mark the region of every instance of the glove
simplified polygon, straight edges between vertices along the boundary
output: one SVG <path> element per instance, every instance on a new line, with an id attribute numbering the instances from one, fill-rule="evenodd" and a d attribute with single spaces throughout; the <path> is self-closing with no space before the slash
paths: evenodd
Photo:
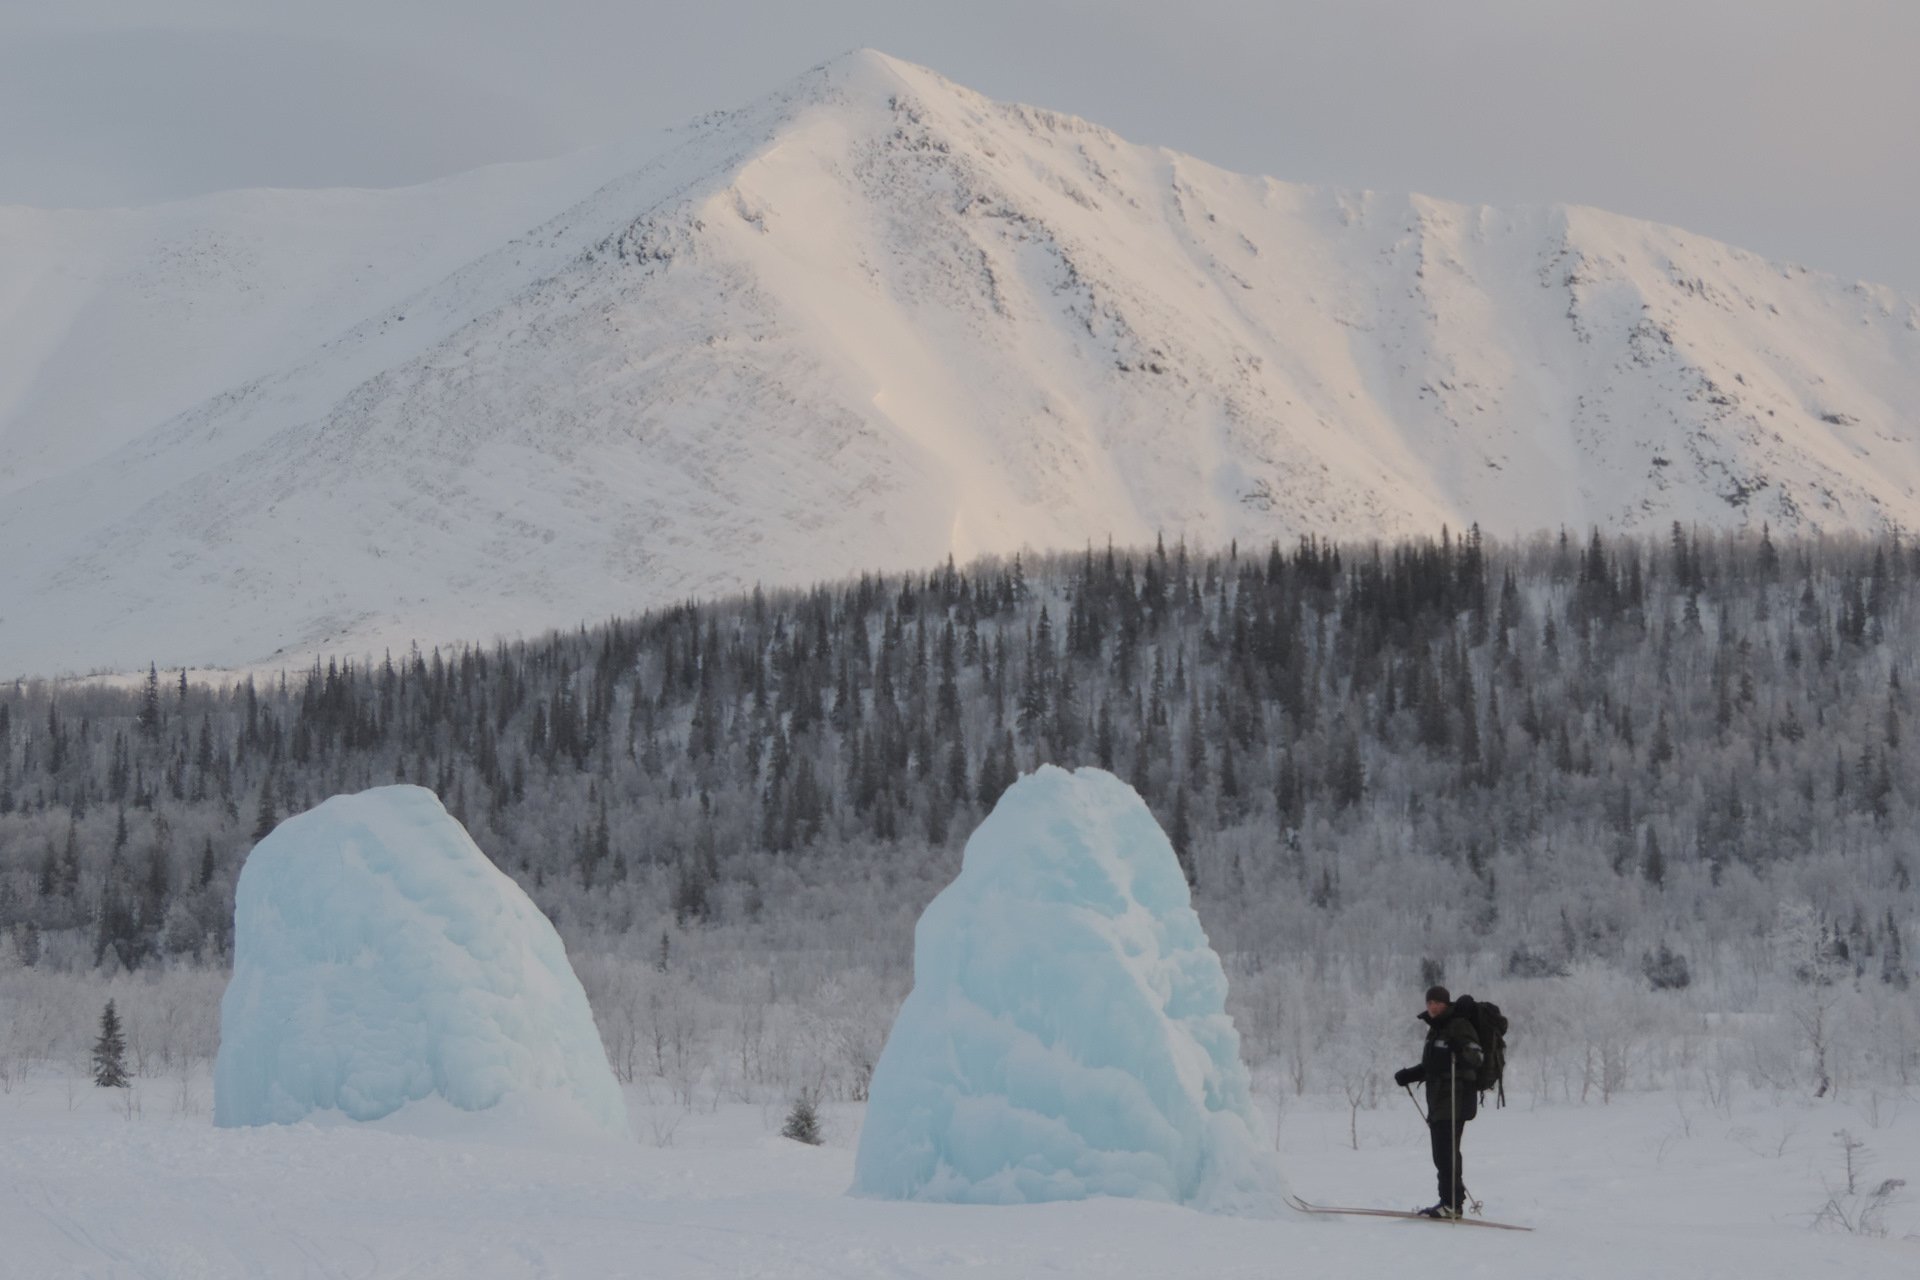
<path id="1" fill-rule="evenodd" d="M 1414 1082 L 1417 1073 L 1415 1068 L 1404 1068 L 1395 1072 L 1393 1079 L 1397 1086 L 1405 1087 Z"/>

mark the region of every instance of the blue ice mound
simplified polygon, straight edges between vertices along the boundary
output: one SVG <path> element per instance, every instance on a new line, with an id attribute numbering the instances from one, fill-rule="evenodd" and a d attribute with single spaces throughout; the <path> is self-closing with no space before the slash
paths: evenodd
<path id="1" fill-rule="evenodd" d="M 286 1123 L 337 1113 L 353 1120 L 375 1120 L 435 1096 L 459 1111 L 528 1118 L 541 1128 L 627 1136 L 626 1111 L 583 992 L 554 927 L 518 886 L 492 864 L 429 789 L 391 786 L 333 798 L 281 825 L 251 851 L 236 887 L 234 971 L 221 1005 L 221 1038 L 215 1066 L 215 1123 L 222 1126 Z"/>
<path id="2" fill-rule="evenodd" d="M 1046 766 L 1012 786 L 967 843 L 961 873 L 925 910 L 916 929 L 914 984 L 876 1067 L 856 1163 L 854 1193 L 889 1198 L 972 1203 L 1030 1203 L 1104 1195 L 1168 1201 L 1222 1212 L 1273 1213 L 1285 1189 L 1272 1156 L 1261 1149 L 1237 1033 L 1225 1010 L 1226 976 L 1202 929 L 1171 845 L 1140 796 L 1110 773 Z"/>

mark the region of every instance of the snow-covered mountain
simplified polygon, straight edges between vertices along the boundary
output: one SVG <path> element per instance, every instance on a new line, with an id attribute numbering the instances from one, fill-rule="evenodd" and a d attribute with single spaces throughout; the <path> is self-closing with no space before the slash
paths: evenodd
<path id="1" fill-rule="evenodd" d="M 1309 531 L 1349 539 L 1458 527 L 1658 529 L 1673 521 L 1804 530 L 1920 525 L 1920 306 L 1889 291 L 1784 266 L 1685 232 L 1577 207 L 1500 210 L 1242 177 L 1054 113 L 989 101 L 924 69 L 862 51 L 815 69 L 761 102 L 620 148 L 387 192 L 245 192 L 139 211 L 0 210 L 0 674 L 246 662 L 542 630 L 707 593 L 1020 549 L 1171 537 L 1261 542 Z"/>

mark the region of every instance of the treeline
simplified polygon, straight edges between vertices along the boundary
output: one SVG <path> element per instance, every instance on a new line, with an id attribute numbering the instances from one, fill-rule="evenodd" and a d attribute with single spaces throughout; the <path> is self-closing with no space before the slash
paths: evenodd
<path id="1" fill-rule="evenodd" d="M 1893 538 L 1787 541 L 1677 529 L 1663 540 L 1560 536 L 1502 545 L 1470 533 L 1387 545 L 1118 549 L 1001 560 L 683 606 L 522 644 L 435 649 L 217 684 L 152 669 L 140 687 L 24 682 L 0 689 L 0 925 L 21 964 L 74 968 L 223 962 L 231 943 L 231 889 L 247 850 L 279 820 L 335 793 L 400 781 L 431 787 L 578 944 L 721 929 L 750 949 L 858 951 L 877 972 L 905 966 L 912 916 L 952 870 L 966 836 L 1019 774 L 1045 762 L 1112 769 L 1145 796 L 1174 840 L 1215 944 L 1239 966 L 1298 956 L 1361 959 L 1408 983 L 1493 957 L 1502 973 L 1535 977 L 1598 961 L 1662 987 L 1799 973 L 1905 989 L 1918 895 L 1913 886 L 1916 735 L 1908 731 L 1920 549 Z"/>

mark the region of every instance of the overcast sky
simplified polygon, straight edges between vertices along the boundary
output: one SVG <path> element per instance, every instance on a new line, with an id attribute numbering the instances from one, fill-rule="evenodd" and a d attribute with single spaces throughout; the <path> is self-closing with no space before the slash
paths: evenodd
<path id="1" fill-rule="evenodd" d="M 489 162 L 553 154 L 743 103 L 842 50 L 866 45 L 931 67 L 985 94 L 1080 114 L 1137 141 L 1166 145 L 1243 172 L 1500 204 L 1571 200 L 1683 226 L 1783 259 L 1920 291 L 1920 0 L 947 0 L 673 0 L 308 0 L 0 0 L 0 202 L 71 205 L 140 202 L 244 185 L 402 184 Z"/>

